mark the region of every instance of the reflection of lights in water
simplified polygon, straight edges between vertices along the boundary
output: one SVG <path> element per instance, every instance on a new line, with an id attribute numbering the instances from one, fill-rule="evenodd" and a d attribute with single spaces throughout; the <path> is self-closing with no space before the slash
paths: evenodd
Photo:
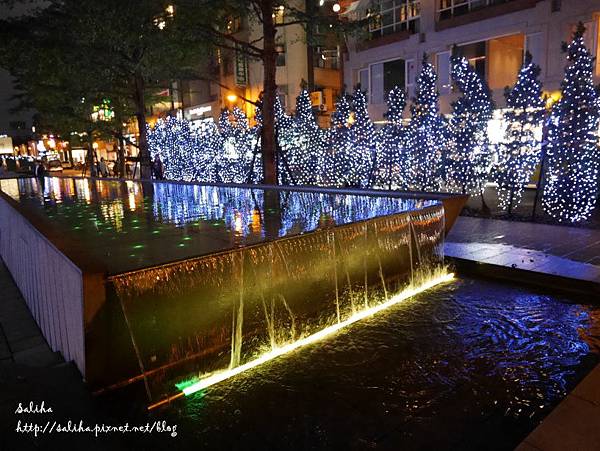
<path id="1" fill-rule="evenodd" d="M 357 322 L 372 316 L 384 310 L 436 286 L 454 280 L 454 273 L 448 273 L 444 270 L 438 270 L 416 287 L 410 286 L 383 303 L 358 311 L 348 318 L 325 328 L 320 331 L 291 343 L 276 348 L 243 365 L 202 378 L 182 389 L 180 393 L 150 406 L 147 409 L 152 409 L 185 395 L 187 396 L 233 377 L 269 361 L 307 345 L 320 341 Z"/>
<path id="2" fill-rule="evenodd" d="M 121 201 L 112 201 L 114 202 L 105 203 L 101 205 L 101 210 L 103 218 L 105 221 L 113 225 L 116 231 L 119 232 L 123 230 L 123 219 L 125 215 L 123 205 Z"/>
<path id="3" fill-rule="evenodd" d="M 83 198 L 87 204 L 91 203 L 91 194 L 89 185 L 87 180 L 85 179 L 77 179 L 75 182 L 77 189 L 79 193 L 79 198 Z"/>
<path id="4" fill-rule="evenodd" d="M 136 211 L 135 210 L 137 206 L 135 201 L 135 197 L 136 191 L 135 193 L 136 184 L 131 181 L 132 180 L 128 180 L 124 183 L 127 185 L 127 191 L 129 194 L 128 198 L 129 202 L 129 210 L 134 211 Z"/>
<path id="5" fill-rule="evenodd" d="M 54 198 L 57 202 L 61 202 L 62 198 L 62 194 L 61 179 L 57 178 L 53 178 L 51 179 L 52 183 L 52 193 Z"/>
<path id="6" fill-rule="evenodd" d="M 254 233 L 260 233 L 262 228 L 261 221 L 260 210 L 256 209 L 255 208 L 252 212 L 250 227 L 251 231 Z"/>
<path id="7" fill-rule="evenodd" d="M 234 229 L 236 233 L 238 235 L 242 233 L 243 229 L 243 225 L 242 216 L 240 212 L 236 212 L 235 214 L 234 225 Z"/>

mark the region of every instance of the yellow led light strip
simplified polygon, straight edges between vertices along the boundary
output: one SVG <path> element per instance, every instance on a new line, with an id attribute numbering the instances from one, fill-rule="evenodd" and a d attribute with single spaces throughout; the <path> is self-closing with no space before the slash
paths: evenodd
<path id="1" fill-rule="evenodd" d="M 187 396 L 233 377 L 269 361 L 307 345 L 312 344 L 329 336 L 359 321 L 376 314 L 407 299 L 441 284 L 454 280 L 454 273 L 445 273 L 429 280 L 417 287 L 410 287 L 391 297 L 388 301 L 360 311 L 354 314 L 345 320 L 327 327 L 316 333 L 275 349 L 262 355 L 257 358 L 237 367 L 210 375 L 187 387 L 177 394 L 148 407 L 150 410 L 185 395 Z"/>

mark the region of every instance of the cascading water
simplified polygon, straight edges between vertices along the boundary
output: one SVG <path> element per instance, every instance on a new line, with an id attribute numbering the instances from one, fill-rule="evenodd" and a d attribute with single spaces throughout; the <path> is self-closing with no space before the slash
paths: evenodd
<path id="1" fill-rule="evenodd" d="M 414 288 L 430 280 L 441 277 L 440 270 L 443 260 L 443 207 L 431 206 L 426 209 L 376 218 L 354 224 L 326 227 L 317 231 L 220 254 L 147 269 L 111 278 L 115 293 L 135 318 L 131 321 L 146 368 L 166 368 L 154 374 L 153 392 L 159 397 L 167 381 L 178 382 L 179 387 L 215 374 L 249 365 L 266 354 L 275 353 L 336 325 L 354 321 L 354 317 L 386 303 L 409 286 Z M 362 293 L 364 305 L 360 306 L 355 303 L 356 293 Z M 161 323 L 154 323 L 152 318 L 161 318 Z"/>

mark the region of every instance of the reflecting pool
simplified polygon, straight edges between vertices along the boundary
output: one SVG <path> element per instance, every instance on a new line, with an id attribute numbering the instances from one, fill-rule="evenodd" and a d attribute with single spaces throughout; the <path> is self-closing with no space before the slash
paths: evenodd
<path id="1" fill-rule="evenodd" d="M 157 265 L 310 232 L 325 226 L 347 224 L 437 205 L 437 201 L 304 192 L 220 187 L 186 184 L 99 180 L 47 177 L 41 185 L 35 178 L 0 180 L 0 189 L 23 207 L 33 212 L 46 222 L 60 230 L 69 241 L 80 244 L 83 252 L 106 266 L 108 273 L 113 274 Z"/>
<path id="2" fill-rule="evenodd" d="M 573 304 L 564 299 L 479 280 L 460 280 L 452 284 L 426 293 L 353 326 L 335 337 L 299 351 L 177 402 L 155 415 L 179 424 L 181 443 L 201 449 L 384 449 L 388 450 L 449 449 L 513 449 L 600 358 L 600 310 L 596 307 Z"/>

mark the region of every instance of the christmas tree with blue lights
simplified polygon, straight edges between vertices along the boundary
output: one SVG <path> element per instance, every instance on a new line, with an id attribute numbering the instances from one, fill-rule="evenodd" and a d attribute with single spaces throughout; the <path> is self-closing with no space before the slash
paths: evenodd
<path id="1" fill-rule="evenodd" d="M 361 89 L 360 84 L 355 90 L 353 97 L 354 122 L 351 126 L 352 133 L 353 145 L 346 149 L 348 153 L 348 157 L 353 163 L 348 170 L 343 176 L 346 186 L 366 188 L 372 186 L 374 181 L 377 147 L 375 137 L 375 127 L 371 120 L 369 115 L 366 95 Z"/>
<path id="2" fill-rule="evenodd" d="M 406 190 L 408 187 L 408 178 L 410 155 L 407 146 L 407 129 L 403 124 L 403 115 L 406 104 L 406 96 L 404 90 L 396 85 L 387 95 L 387 102 L 388 110 L 384 115 L 388 122 L 379 132 L 377 138 L 377 169 L 376 186 L 391 189 L 397 189 Z"/>
<path id="3" fill-rule="evenodd" d="M 598 90 L 593 83 L 594 59 L 584 43 L 585 27 L 580 22 L 570 45 L 563 45 L 569 62 L 562 85 L 562 98 L 553 106 L 548 127 L 547 166 L 545 174 L 542 203 L 545 212 L 559 221 L 578 222 L 589 218 L 597 203 L 599 182 L 600 156 L 598 148 L 598 130 L 600 123 L 600 100 Z"/>
<path id="4" fill-rule="evenodd" d="M 346 183 L 345 175 L 351 171 L 352 160 L 350 154 L 353 143 L 353 132 L 350 126 L 350 122 L 352 113 L 348 95 L 344 92 L 340 96 L 336 104 L 336 109 L 331 116 L 331 125 L 327 137 L 328 141 L 328 145 L 325 150 L 321 165 L 324 186 L 344 186 Z"/>
<path id="5" fill-rule="evenodd" d="M 317 124 L 311 101 L 310 95 L 306 89 L 302 89 L 296 101 L 296 111 L 293 118 L 293 122 L 287 131 L 281 135 L 281 147 L 283 155 L 291 173 L 291 177 L 296 184 L 303 185 L 311 185 L 316 184 L 318 178 L 319 158 L 325 144 L 322 138 L 323 132 Z"/>
<path id="6" fill-rule="evenodd" d="M 507 126 L 504 142 L 499 147 L 498 163 L 495 169 L 496 181 L 498 185 L 498 203 L 500 208 L 511 213 L 513 209 L 517 207 L 521 201 L 525 186 L 532 178 L 541 158 L 542 123 L 545 113 L 541 82 L 539 81 L 540 69 L 533 61 L 531 53 L 527 52 L 516 83 L 514 87 L 505 91 L 506 107 L 503 116 Z"/>
<path id="7" fill-rule="evenodd" d="M 493 106 L 490 90 L 486 83 L 464 57 L 459 55 L 455 46 L 451 60 L 451 77 L 463 96 L 452 104 L 453 110 L 449 125 L 449 138 L 446 154 L 444 155 L 445 163 L 446 188 L 450 191 L 471 194 L 483 194 L 484 184 L 489 173 L 491 160 L 490 147 L 487 132 L 488 123 L 492 116 Z"/>
<path id="8" fill-rule="evenodd" d="M 416 81 L 416 94 L 411 107 L 411 120 L 407 137 L 407 146 L 411 151 L 411 160 L 409 166 L 409 183 L 411 190 L 440 192 L 442 184 L 442 155 L 445 148 L 448 134 L 447 123 L 440 113 L 439 104 L 439 93 L 437 89 L 437 75 L 433 66 L 428 60 L 427 55 L 424 53 L 421 71 Z"/>

